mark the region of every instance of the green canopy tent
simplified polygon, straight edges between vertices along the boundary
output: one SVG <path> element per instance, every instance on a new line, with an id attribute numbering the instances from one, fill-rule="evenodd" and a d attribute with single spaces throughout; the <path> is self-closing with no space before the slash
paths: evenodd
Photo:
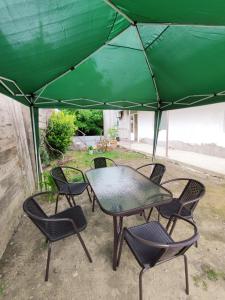
<path id="1" fill-rule="evenodd" d="M 111 1 L 97 0 L 66 0 L 62 1 L 38 0 L 5 0 L 0 3 L 1 16 L 0 21 L 0 47 L 1 51 L 0 62 L 0 92 L 5 94 L 30 107 L 31 112 L 37 167 L 38 172 L 38 147 L 39 143 L 38 130 L 38 108 L 65 108 L 143 110 L 155 112 L 153 155 L 155 155 L 159 128 L 162 111 L 221 102 L 225 100 L 225 65 L 223 61 L 225 50 L 225 2 L 221 0 L 192 0 L 186 1 L 168 0 L 115 0 Z"/>

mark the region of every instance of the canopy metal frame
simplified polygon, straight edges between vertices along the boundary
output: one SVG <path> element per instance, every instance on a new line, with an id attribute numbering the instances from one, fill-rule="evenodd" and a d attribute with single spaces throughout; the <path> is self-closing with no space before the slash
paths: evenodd
<path id="1" fill-rule="evenodd" d="M 68 64 L 66 70 L 51 80 L 47 80 L 42 83 L 40 87 L 30 94 L 24 93 L 20 86 L 15 80 L 0 76 L 0 84 L 8 94 L 17 100 L 30 107 L 30 111 L 33 134 L 35 158 L 36 162 L 36 169 L 37 177 L 40 171 L 39 150 L 39 140 L 38 119 L 39 108 L 47 108 L 59 105 L 66 107 L 71 107 L 87 109 L 102 108 L 103 105 L 106 109 L 131 110 L 140 109 L 152 110 L 155 112 L 154 123 L 153 158 L 155 157 L 158 136 L 161 118 L 163 110 L 167 109 L 178 108 L 191 107 L 200 104 L 205 104 L 205 101 L 214 97 L 225 97 L 225 91 L 208 93 L 195 94 L 183 96 L 179 99 L 161 99 L 159 84 L 159 79 L 154 72 L 153 63 L 147 51 L 166 31 L 173 27 L 193 26 L 199 28 L 203 27 L 212 28 L 212 26 L 213 25 L 185 23 L 173 22 L 154 22 L 148 23 L 142 22 L 138 22 L 130 17 L 124 12 L 109 0 L 104 0 L 104 2 L 114 10 L 112 21 L 109 32 L 108 31 L 103 44 L 91 53 L 77 63 L 73 65 L 68 69 Z M 72 72 L 89 59 L 93 55 L 102 50 L 105 46 L 114 47 L 121 47 L 142 52 L 144 56 L 147 67 L 149 71 L 149 75 L 154 87 L 156 99 L 143 100 L 144 103 L 140 103 L 140 101 L 131 99 L 127 100 L 101 99 L 99 101 L 96 99 L 81 98 L 63 99 L 56 99 L 45 96 L 46 89 L 58 80 Z M 135 28 L 138 38 L 140 41 L 140 49 L 131 47 L 114 44 L 114 40 L 124 33 L 124 32 L 131 27 Z M 165 26 L 148 45 L 145 45 L 140 32 L 140 25 L 161 25 Z M 111 33 L 113 32 L 114 26 L 117 20 L 117 16 L 122 16 L 128 23 L 117 35 L 110 39 Z M 225 28 L 225 26 L 215 24 L 213 27 L 221 27 Z"/>

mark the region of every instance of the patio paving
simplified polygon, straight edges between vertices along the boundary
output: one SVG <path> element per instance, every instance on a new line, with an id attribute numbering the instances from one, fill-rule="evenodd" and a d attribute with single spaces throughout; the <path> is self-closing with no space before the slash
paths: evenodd
<path id="1" fill-rule="evenodd" d="M 53 245 L 49 282 L 45 283 L 44 278 L 47 251 L 43 237 L 27 217 L 23 215 L 19 226 L 11 240 L 3 257 L 0 262 L 0 278 L 1 294 L 0 299 L 57 299 L 80 300 L 113 299 L 134 300 L 138 299 L 138 276 L 140 268 L 130 252 L 127 246 L 124 247 L 121 260 L 121 264 L 117 271 L 113 271 L 111 262 L 113 234 L 112 217 L 105 215 L 96 204 L 95 213 L 91 213 L 91 206 L 86 193 L 76 201 L 82 206 L 88 221 L 88 228 L 81 234 L 93 258 L 93 264 L 89 263 L 76 237 L 70 237 Z M 188 251 L 189 265 L 190 296 L 186 296 L 185 289 L 183 262 L 182 258 L 163 264 L 151 270 L 144 275 L 144 300 L 179 299 L 201 300 L 224 299 L 225 291 L 225 262 L 224 258 L 225 248 L 225 178 L 207 174 L 198 169 L 192 169 L 177 163 L 161 159 L 160 162 L 165 163 L 167 169 L 165 179 L 185 176 L 195 178 L 203 182 L 206 187 L 206 194 L 195 211 L 196 220 L 198 224 L 201 236 L 198 248 L 193 247 Z M 115 161 L 121 164 L 128 164 L 134 167 L 150 162 L 149 158 L 141 158 L 134 161 Z M 133 216 L 125 219 L 126 226 L 143 223 L 142 216 Z M 54 203 L 43 203 L 46 210 L 53 213 L 54 209 Z M 60 208 L 67 207 L 67 202 L 63 199 L 60 203 Z M 185 233 L 184 228 L 181 233 Z"/>
<path id="2" fill-rule="evenodd" d="M 217 157 L 194 152 L 178 150 L 169 148 L 168 155 L 168 159 L 170 159 L 188 164 L 200 168 L 221 174 L 225 175 L 225 158 Z M 127 142 L 121 141 L 120 146 L 130 150 L 137 151 L 150 155 L 152 155 L 152 145 L 144 143 L 131 142 Z M 166 157 L 165 152 L 165 148 L 163 147 L 157 146 L 156 156 L 162 157 L 164 158 Z"/>

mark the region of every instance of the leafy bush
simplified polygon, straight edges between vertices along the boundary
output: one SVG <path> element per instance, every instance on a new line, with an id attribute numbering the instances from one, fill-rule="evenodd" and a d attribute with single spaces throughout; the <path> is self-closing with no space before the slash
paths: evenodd
<path id="1" fill-rule="evenodd" d="M 54 112 L 51 116 L 49 120 L 46 137 L 50 149 L 48 149 L 53 156 L 59 156 L 59 150 L 61 153 L 65 153 L 71 143 L 71 139 L 75 132 L 76 128 L 74 124 L 75 118 L 73 115 L 67 114 L 62 111 L 60 112 Z M 52 151 L 53 149 L 58 150 L 58 155 L 56 151 Z"/>
<path id="2" fill-rule="evenodd" d="M 53 179 L 51 175 L 48 171 L 44 171 L 46 172 L 43 172 L 41 177 L 40 184 L 41 191 L 57 191 L 57 189 Z"/>
<path id="3" fill-rule="evenodd" d="M 67 109 L 66 112 L 75 116 L 75 124 L 78 128 L 80 130 L 87 135 L 101 135 L 103 130 L 103 114 L 101 110 L 79 110 Z"/>
<path id="4" fill-rule="evenodd" d="M 118 130 L 115 126 L 114 128 L 110 128 L 108 131 L 109 137 L 114 140 L 115 139 L 118 137 Z"/>
<path id="5" fill-rule="evenodd" d="M 50 157 L 47 149 L 46 148 L 46 147 L 43 143 L 40 147 L 40 155 L 41 161 L 44 166 L 48 166 L 50 163 Z"/>

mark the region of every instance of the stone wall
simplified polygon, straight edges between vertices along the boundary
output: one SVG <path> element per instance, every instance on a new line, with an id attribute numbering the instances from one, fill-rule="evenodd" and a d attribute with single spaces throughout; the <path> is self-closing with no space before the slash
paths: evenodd
<path id="1" fill-rule="evenodd" d="M 1 257 L 7 245 L 7 244 L 18 224 L 21 216 L 23 212 L 22 205 L 25 198 L 34 192 L 35 188 L 34 174 L 35 167 L 31 124 L 30 119 L 30 112 L 28 108 L 9 98 L 0 94 L 0 237 L 0 257 Z"/>

